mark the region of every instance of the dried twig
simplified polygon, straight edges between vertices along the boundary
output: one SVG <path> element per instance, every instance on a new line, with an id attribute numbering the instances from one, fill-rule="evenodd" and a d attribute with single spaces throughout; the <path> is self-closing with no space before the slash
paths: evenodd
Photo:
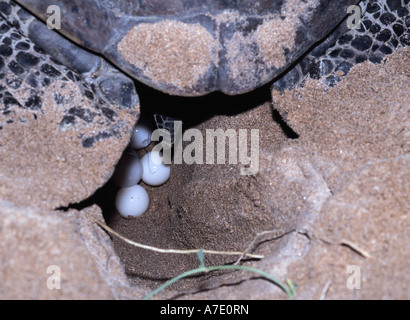
<path id="1" fill-rule="evenodd" d="M 156 252 L 162 253 L 185 254 L 197 254 L 201 249 L 184 250 L 174 249 L 163 249 L 150 246 L 138 243 L 128 239 L 113 230 L 104 223 L 100 221 L 96 220 L 95 221 L 98 225 L 111 234 L 116 236 L 122 240 L 136 247 Z M 209 250 L 202 250 L 205 254 L 224 255 L 232 255 L 243 256 L 255 259 L 261 259 L 265 256 L 241 252 L 229 252 Z"/>
<path id="2" fill-rule="evenodd" d="M 267 230 L 269 231 L 264 231 L 257 233 L 251 243 L 234 264 L 234 265 L 238 265 L 241 261 L 253 247 L 258 239 L 263 236 L 268 234 L 277 233 L 277 231 L 271 230 Z M 278 236 L 271 240 L 276 240 L 283 237 L 284 236 L 295 231 L 294 229 L 291 230 L 286 232 Z"/>
<path id="3" fill-rule="evenodd" d="M 327 293 L 332 283 L 331 281 L 328 281 L 322 291 L 320 298 L 320 300 L 325 300 L 326 296 Z"/>
<path id="4" fill-rule="evenodd" d="M 359 247 L 353 243 L 347 240 L 345 240 L 343 239 L 340 243 L 340 244 L 348 247 L 365 258 L 371 259 L 372 257 L 368 252 L 363 249 Z"/>

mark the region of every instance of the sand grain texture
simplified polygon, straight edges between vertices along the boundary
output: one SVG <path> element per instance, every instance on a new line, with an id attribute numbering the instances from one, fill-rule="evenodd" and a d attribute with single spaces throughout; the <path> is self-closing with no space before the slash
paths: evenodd
<path id="1" fill-rule="evenodd" d="M 146 244 L 184 248 L 200 247 L 239 250 L 247 247 L 257 231 L 272 230 L 255 249 L 266 256 L 262 261 L 245 263 L 270 273 L 283 280 L 289 277 L 299 286 L 297 298 L 316 299 L 323 297 L 330 299 L 406 299 L 410 297 L 409 289 L 408 263 L 410 256 L 408 232 L 409 226 L 408 214 L 410 186 L 409 165 L 409 49 L 397 51 L 381 65 L 366 63 L 356 66 L 338 86 L 324 92 L 320 82 L 309 80 L 303 89 L 288 92 L 283 95 L 273 93 L 273 105 L 299 135 L 299 139 L 288 139 L 271 117 L 269 101 L 259 107 L 236 116 L 217 116 L 198 126 L 202 130 L 209 127 L 234 128 L 261 128 L 260 173 L 254 177 L 238 177 L 240 165 L 200 166 L 174 165 L 170 184 L 148 190 L 152 199 L 150 210 L 140 219 L 127 220 L 112 214 L 109 223 L 122 234 Z M 196 257 L 166 256 L 132 248 L 115 238 L 113 243 L 90 221 L 91 217 L 102 218 L 97 207 L 89 208 L 79 213 L 74 211 L 34 215 L 39 209 L 18 207 L 3 201 L 0 210 L 2 223 L 1 270 L 0 297 L 33 297 L 32 292 L 37 292 L 37 297 L 54 298 L 44 284 L 44 265 L 50 263 L 76 263 L 69 273 L 72 280 L 65 282 L 66 297 L 109 298 L 140 298 L 148 291 L 143 288 L 156 286 L 167 278 L 197 266 Z M 287 297 L 279 289 L 263 279 L 249 280 L 254 275 L 247 273 L 230 273 L 203 277 L 180 283 L 158 296 L 162 298 L 178 297 L 184 299 L 282 299 Z M 346 287 L 348 264 L 361 267 L 361 290 L 351 290 Z M 346 245 L 346 241 L 368 252 L 372 258 L 364 258 Z M 10 272 L 13 261 L 19 261 L 19 278 Z M 31 239 L 20 243 L 13 253 L 9 248 L 21 237 Z M 207 258 L 207 263 L 221 263 L 219 259 Z M 48 246 L 54 241 L 59 251 Z M 18 183 L 15 188 L 25 189 L 24 184 Z M 80 286 L 87 281 L 91 281 L 90 287 Z"/>

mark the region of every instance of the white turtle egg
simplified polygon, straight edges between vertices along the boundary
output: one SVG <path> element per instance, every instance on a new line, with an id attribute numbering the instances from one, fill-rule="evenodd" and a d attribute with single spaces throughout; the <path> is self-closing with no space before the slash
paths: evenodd
<path id="1" fill-rule="evenodd" d="M 117 211 L 119 212 L 121 216 L 126 217 L 131 216 L 136 217 L 142 215 L 147 209 L 149 205 L 149 198 L 148 194 L 144 188 L 140 185 L 136 185 L 131 187 L 125 188 L 121 188 L 118 192 L 116 196 L 116 203 L 115 201 Z"/>
<path id="2" fill-rule="evenodd" d="M 162 157 L 158 151 L 152 151 L 143 156 L 141 160 L 143 168 L 143 172 L 142 177 L 143 182 L 151 186 L 158 186 L 163 184 L 169 179 L 170 175 L 170 166 L 166 165 L 162 162 Z"/>
<path id="3" fill-rule="evenodd" d="M 120 160 L 117 165 L 115 171 L 113 175 L 113 182 L 119 186 L 124 188 L 133 186 L 139 183 L 142 177 L 143 169 L 141 161 L 138 156 L 127 152 L 125 152 Z"/>
<path id="4" fill-rule="evenodd" d="M 142 124 L 138 124 L 134 127 L 131 139 L 130 146 L 131 147 L 138 150 L 147 147 L 151 142 L 151 137 L 152 131 L 150 127 L 148 125 L 141 123 Z"/>

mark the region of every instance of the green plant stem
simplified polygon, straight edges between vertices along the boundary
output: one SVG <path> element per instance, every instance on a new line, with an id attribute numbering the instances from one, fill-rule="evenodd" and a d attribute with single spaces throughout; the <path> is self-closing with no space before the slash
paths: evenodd
<path id="1" fill-rule="evenodd" d="M 288 279 L 288 283 L 291 284 L 289 288 L 281 282 L 269 274 L 261 270 L 252 267 L 242 266 L 220 266 L 206 267 L 202 264 L 200 267 L 186 272 L 179 275 L 171 279 L 153 291 L 144 298 L 144 300 L 148 300 L 158 293 L 163 290 L 177 281 L 195 274 L 204 272 L 205 273 L 213 271 L 222 270 L 242 270 L 257 273 L 268 279 L 277 285 L 287 294 L 290 299 L 294 299 L 293 298 L 295 294 L 295 290 L 293 285 Z"/>

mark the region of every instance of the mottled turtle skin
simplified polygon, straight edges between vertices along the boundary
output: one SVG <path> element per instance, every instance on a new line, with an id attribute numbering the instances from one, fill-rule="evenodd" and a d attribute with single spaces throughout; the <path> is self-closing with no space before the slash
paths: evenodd
<path id="1" fill-rule="evenodd" d="M 326 36 L 346 17 L 348 6 L 358 4 L 359 0 L 257 0 L 228 1 L 224 0 L 71 0 L 17 0 L 15 1 L 44 21 L 48 19 L 47 8 L 52 5 L 61 7 L 61 33 L 76 43 L 103 56 L 132 77 L 152 87 L 171 94 L 186 96 L 199 96 L 215 91 L 220 91 L 232 95 L 248 92 L 270 81 L 281 73 L 310 48 Z M 29 38 L 52 51 L 58 60 L 69 63 L 72 53 L 55 40 L 44 45 L 48 40 L 48 35 L 36 20 L 28 25 Z M 76 67 L 75 63 L 68 67 Z"/>
<path id="2" fill-rule="evenodd" d="M 362 15 L 357 28 L 349 29 L 347 23 L 342 23 L 326 38 L 305 55 L 297 65 L 274 81 L 273 88 L 282 91 L 286 89 L 291 89 L 296 85 L 301 85 L 306 78 L 322 79 L 327 86 L 333 86 L 345 76 L 354 65 L 367 61 L 374 63 L 382 63 L 384 57 L 392 53 L 397 49 L 410 46 L 410 0 L 366 0 L 359 3 Z"/>
<path id="3" fill-rule="evenodd" d="M 83 148 L 91 148 L 99 141 L 110 139 L 120 139 L 131 131 L 128 123 L 124 122 L 125 114 L 136 120 L 139 114 L 139 100 L 133 81 L 113 67 L 102 58 L 80 48 L 49 29 L 41 23 L 42 31 L 47 34 L 49 42 L 59 44 L 66 52 L 70 52 L 71 56 L 65 55 L 66 60 L 57 60 L 53 50 L 59 50 L 56 46 L 48 53 L 41 44 L 35 42 L 29 37 L 28 26 L 35 22 L 40 23 L 30 14 L 11 0 L 1 0 L 0 5 L 0 133 L 7 131 L 11 125 L 20 124 L 23 128 L 32 119 L 36 120 L 40 117 L 45 117 L 51 121 L 57 121 L 57 125 L 61 133 L 71 134 Z M 2 146 L 2 141 L 0 141 L 0 151 Z"/>

